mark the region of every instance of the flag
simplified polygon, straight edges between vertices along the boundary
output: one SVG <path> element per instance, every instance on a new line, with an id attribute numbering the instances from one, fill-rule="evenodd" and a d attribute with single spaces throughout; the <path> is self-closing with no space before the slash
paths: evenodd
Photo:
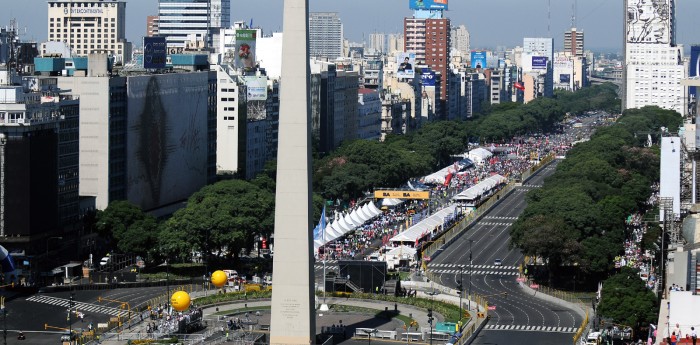
<path id="1" fill-rule="evenodd" d="M 249 28 L 253 28 L 253 17 L 252 19 L 251 17 L 250 22 Z"/>
<path id="2" fill-rule="evenodd" d="M 515 84 L 514 82 L 514 87 L 519 90 L 524 91 L 525 89 L 524 85 L 520 82 L 516 82 Z"/>
<path id="3" fill-rule="evenodd" d="M 15 266 L 12 257 L 6 249 L 2 246 L 0 246 L 0 263 L 2 267 L 2 272 L 5 273 L 11 272 L 15 271 Z"/>
<path id="4" fill-rule="evenodd" d="M 314 228 L 313 237 L 314 235 L 314 240 L 320 240 L 325 241 L 325 230 L 327 221 L 326 218 L 326 207 L 324 204 L 324 206 L 321 217 L 320 218 L 319 224 Z"/>

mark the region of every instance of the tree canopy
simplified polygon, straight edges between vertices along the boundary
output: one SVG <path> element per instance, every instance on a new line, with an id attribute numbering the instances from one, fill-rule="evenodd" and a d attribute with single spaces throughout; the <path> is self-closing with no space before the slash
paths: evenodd
<path id="1" fill-rule="evenodd" d="M 612 318 L 616 324 L 617 323 L 635 328 L 657 322 L 657 299 L 653 292 L 646 288 L 645 284 L 638 275 L 636 271 L 627 267 L 623 267 L 620 273 L 614 275 L 604 282 L 601 294 L 601 301 L 598 308 L 598 313 L 604 317 Z"/>

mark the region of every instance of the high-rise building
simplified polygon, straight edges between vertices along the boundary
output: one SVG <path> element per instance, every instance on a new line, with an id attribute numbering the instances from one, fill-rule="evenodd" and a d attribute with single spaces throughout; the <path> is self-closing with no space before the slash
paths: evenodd
<path id="1" fill-rule="evenodd" d="M 414 14 L 414 18 L 404 18 L 404 30 L 405 44 L 404 51 L 415 53 L 416 59 L 416 64 L 424 64 L 430 67 L 431 70 L 442 75 L 441 84 L 441 90 L 447 90 L 451 39 L 450 20 L 441 16 L 425 18 Z M 440 98 L 444 103 L 447 97 L 447 93 L 442 91 Z"/>
<path id="2" fill-rule="evenodd" d="M 13 237 L 19 242 L 31 242 L 44 237 L 77 220 L 79 215 L 78 174 L 78 133 L 79 99 L 73 95 L 58 90 L 55 77 L 24 77 L 21 85 L 0 86 L 0 188 L 2 192 L 0 196 L 0 238 Z"/>
<path id="3" fill-rule="evenodd" d="M 387 39 L 387 54 L 394 54 L 392 53 L 403 51 L 404 47 L 404 36 L 401 34 L 390 34 Z"/>
<path id="4" fill-rule="evenodd" d="M 343 27 L 340 18 L 336 12 L 312 12 L 309 16 L 309 51 L 312 58 L 325 58 L 333 60 L 342 56 L 343 50 Z"/>
<path id="5" fill-rule="evenodd" d="M 468 57 L 470 53 L 470 34 L 465 25 L 461 25 L 458 27 L 453 27 L 451 31 L 451 41 L 452 43 L 451 48 L 461 53 L 462 57 Z"/>
<path id="6" fill-rule="evenodd" d="M 159 17 L 156 15 L 150 15 L 152 16 L 147 16 L 147 25 L 146 32 L 148 37 L 154 37 L 159 35 Z"/>
<path id="7" fill-rule="evenodd" d="M 219 47 L 214 41 L 220 29 L 229 27 L 231 23 L 230 15 L 231 11 L 230 4 L 230 0 L 159 0 L 159 34 L 166 37 L 167 47 L 185 47 L 185 42 L 193 40 L 204 41 L 211 47 Z"/>
<path id="8" fill-rule="evenodd" d="M 387 53 L 387 36 L 383 33 L 370 33 L 369 36 L 369 49 L 374 53 Z"/>
<path id="9" fill-rule="evenodd" d="M 93 53 L 105 53 L 114 55 L 117 62 L 125 62 L 130 59 L 131 51 L 131 44 L 126 41 L 125 30 L 126 1 L 118 1 L 84 0 L 80 1 L 66 0 L 50 0 L 48 4 L 48 42 L 63 42 L 68 46 L 72 53 L 78 56 L 86 56 Z M 42 46 L 42 55 L 47 53 L 46 42 Z"/>
<path id="10" fill-rule="evenodd" d="M 523 51 L 521 55 L 521 63 L 523 78 L 525 82 L 524 99 L 526 103 L 538 97 L 551 97 L 553 94 L 553 63 L 554 57 L 553 42 L 553 38 L 524 38 L 523 45 Z M 532 84 L 533 88 L 527 88 Z M 524 77 L 528 74 L 528 78 Z"/>
<path id="11" fill-rule="evenodd" d="M 641 1 L 625 0 L 627 10 L 624 23 L 624 44 L 625 60 L 623 68 L 622 109 L 639 108 L 650 105 L 654 105 L 666 109 L 678 111 L 682 114 L 686 112 L 684 89 L 680 82 L 685 76 L 685 68 L 683 64 L 683 47 L 676 44 L 675 0 Z"/>
<path id="12" fill-rule="evenodd" d="M 579 31 L 575 28 L 572 28 L 564 33 L 564 51 L 569 53 L 573 56 L 584 56 L 584 31 Z"/>

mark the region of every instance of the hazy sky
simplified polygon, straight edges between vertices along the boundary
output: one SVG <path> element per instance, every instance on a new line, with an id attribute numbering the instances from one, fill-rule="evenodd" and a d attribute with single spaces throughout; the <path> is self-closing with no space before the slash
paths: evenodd
<path id="1" fill-rule="evenodd" d="M 472 36 L 471 47 L 476 48 L 522 45 L 522 37 L 554 37 L 556 48 L 561 49 L 563 42 L 563 32 L 571 26 L 572 0 L 451 0 L 447 15 L 454 25 L 465 24 Z M 310 0 L 310 11 L 338 11 L 344 26 L 346 38 L 358 42 L 372 32 L 402 32 L 402 19 L 411 15 L 407 0 Z M 577 27 L 585 31 L 585 44 L 587 49 L 621 51 L 623 8 L 623 0 L 578 0 Z M 27 28 L 27 34 L 22 38 L 43 41 L 47 38 L 47 0 L 0 0 L 0 25 L 8 25 L 10 18 L 16 18 L 22 28 Z M 282 0 L 231 0 L 232 21 L 244 20 L 248 23 L 252 17 L 255 26 L 261 26 L 265 32 L 282 31 Z M 683 44 L 700 43 L 700 0 L 677 0 L 676 10 L 678 34 L 677 41 Z M 157 14 L 157 0 L 127 0 L 127 38 L 138 45 L 145 32 L 145 17 L 150 14 Z M 548 34 L 548 22 L 547 9 L 551 1 L 551 34 Z"/>

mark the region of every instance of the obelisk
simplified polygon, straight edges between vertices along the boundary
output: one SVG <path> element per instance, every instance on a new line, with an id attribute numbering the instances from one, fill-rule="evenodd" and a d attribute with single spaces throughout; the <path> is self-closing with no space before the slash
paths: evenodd
<path id="1" fill-rule="evenodd" d="M 310 71 L 308 45 L 308 0 L 284 0 L 282 61 L 280 87 L 280 105 L 275 217 L 273 275 L 273 289 L 271 307 L 270 345 L 294 344 L 307 345 L 315 343 L 315 327 L 312 240 L 311 163 L 311 118 L 309 96 L 309 81 Z"/>

